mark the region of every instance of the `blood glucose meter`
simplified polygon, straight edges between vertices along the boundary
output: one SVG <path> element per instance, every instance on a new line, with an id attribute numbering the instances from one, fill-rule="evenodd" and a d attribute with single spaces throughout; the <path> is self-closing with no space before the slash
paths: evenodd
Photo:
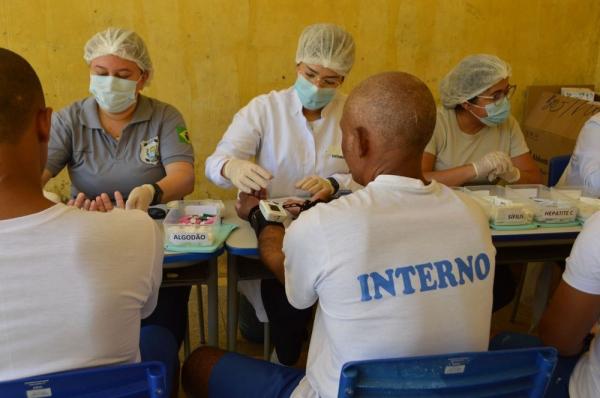
<path id="1" fill-rule="evenodd" d="M 267 221 L 283 223 L 288 217 L 288 213 L 287 212 L 282 205 L 276 202 L 267 200 L 260 200 L 259 205 L 260 210 L 262 214 Z"/>

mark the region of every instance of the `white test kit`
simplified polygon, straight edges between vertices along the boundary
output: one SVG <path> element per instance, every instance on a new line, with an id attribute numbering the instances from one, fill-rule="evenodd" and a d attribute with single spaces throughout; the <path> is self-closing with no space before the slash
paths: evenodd
<path id="1" fill-rule="evenodd" d="M 288 214 L 281 204 L 273 201 L 267 200 L 260 200 L 259 204 L 259 208 L 262 214 L 267 221 L 283 223 L 288 218 Z"/>

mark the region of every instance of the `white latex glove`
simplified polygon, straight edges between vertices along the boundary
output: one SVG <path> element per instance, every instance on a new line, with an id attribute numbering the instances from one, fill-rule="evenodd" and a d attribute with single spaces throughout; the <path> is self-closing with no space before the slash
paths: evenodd
<path id="1" fill-rule="evenodd" d="M 316 195 L 319 194 L 319 196 L 324 195 L 329 197 L 329 196 L 333 195 L 335 189 L 330 181 L 317 175 L 313 175 L 304 178 L 295 183 L 295 187 L 302 190 L 307 191 L 312 195 Z"/>
<path id="2" fill-rule="evenodd" d="M 223 175 L 227 178 L 241 191 L 247 193 L 251 193 L 253 190 L 258 191 L 262 188 L 266 188 L 272 176 L 269 172 L 258 165 L 250 161 L 231 158 L 225 164 L 223 168 Z"/>
<path id="3" fill-rule="evenodd" d="M 506 172 L 497 175 L 497 177 L 498 177 L 504 180 L 509 183 L 513 183 L 519 180 L 520 178 L 520 171 L 517 167 L 511 166 L 511 168 Z M 491 177 L 491 176 L 496 173 L 492 173 L 487 177 Z M 494 176 L 494 180 L 495 179 L 496 176 Z"/>
<path id="4" fill-rule="evenodd" d="M 61 203 L 61 197 L 57 194 L 56 193 L 44 190 L 43 189 L 43 194 L 45 198 L 55 203 Z"/>
<path id="5" fill-rule="evenodd" d="M 136 187 L 130 192 L 127 200 L 125 205 L 126 209 L 138 209 L 146 211 L 150 205 L 153 199 L 155 192 L 155 188 L 150 184 L 144 184 L 144 185 Z"/>
<path id="6" fill-rule="evenodd" d="M 495 152 L 490 152 L 472 164 L 475 170 L 476 176 L 478 178 L 485 176 L 488 177 L 490 173 L 494 172 L 497 175 L 507 172 L 512 166 L 512 162 L 510 158 L 506 153 L 499 151 L 493 151 Z"/>

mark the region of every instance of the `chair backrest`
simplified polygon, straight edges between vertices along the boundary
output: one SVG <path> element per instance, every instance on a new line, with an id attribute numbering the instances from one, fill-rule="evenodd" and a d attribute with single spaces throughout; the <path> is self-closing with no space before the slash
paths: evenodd
<path id="1" fill-rule="evenodd" d="M 569 162 L 572 155 L 562 155 L 550 158 L 548 165 L 548 179 L 547 186 L 551 187 L 556 185 L 561 177 Z"/>
<path id="2" fill-rule="evenodd" d="M 153 398 L 166 397 L 165 389 L 166 385 L 164 364 L 158 362 L 141 362 L 143 363 L 99 367 L 69 371 L 14 380 L 0 383 L 0 397 L 33 397 L 104 398 L 108 397 L 117 398 Z"/>
<path id="3" fill-rule="evenodd" d="M 346 363 L 341 372 L 338 398 L 381 397 L 542 397 L 551 377 L 557 358 L 557 351 L 549 346 L 525 349 L 462 353 L 391 359 L 359 361 Z"/>

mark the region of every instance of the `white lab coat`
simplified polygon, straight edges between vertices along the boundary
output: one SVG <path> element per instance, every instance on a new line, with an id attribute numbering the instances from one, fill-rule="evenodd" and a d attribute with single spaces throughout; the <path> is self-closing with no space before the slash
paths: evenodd
<path id="1" fill-rule="evenodd" d="M 267 189 L 269 197 L 274 198 L 297 196 L 308 196 L 307 192 L 295 189 L 295 183 L 306 176 L 317 175 L 326 178 L 331 176 L 337 180 L 341 189 L 355 190 L 362 187 L 352 180 L 348 167 L 341 154 L 341 131 L 339 124 L 346 96 L 338 93 L 331 102 L 322 111 L 322 118 L 309 124 L 302 112 L 302 105 L 293 87 L 284 90 L 271 92 L 255 98 L 235 115 L 232 122 L 212 155 L 206 159 L 205 170 L 207 178 L 217 185 L 226 188 L 232 187 L 232 183 L 221 175 L 223 164 L 232 157 L 245 160 L 255 157 L 257 164 L 270 172 L 273 176 Z"/>
<path id="2" fill-rule="evenodd" d="M 597 113 L 586 122 L 580 131 L 574 151 L 570 161 L 558 184 L 557 185 L 579 186 L 584 187 L 587 193 L 594 196 L 600 196 L 600 113 Z"/>

